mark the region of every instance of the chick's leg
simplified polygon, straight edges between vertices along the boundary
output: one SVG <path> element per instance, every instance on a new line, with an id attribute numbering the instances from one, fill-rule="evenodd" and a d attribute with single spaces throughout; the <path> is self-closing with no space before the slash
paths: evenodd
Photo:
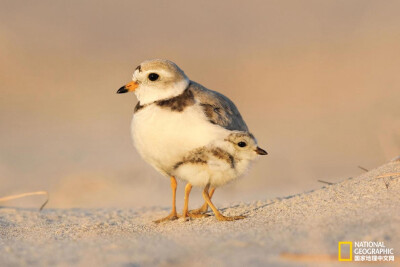
<path id="1" fill-rule="evenodd" d="M 209 185 L 208 185 L 204 188 L 203 193 L 203 197 L 209 206 L 210 206 L 214 213 L 216 217 L 219 221 L 231 221 L 236 220 L 243 219 L 246 217 L 244 216 L 233 216 L 231 217 L 223 216 L 213 204 L 211 201 L 211 200 L 208 193 Z"/>
<path id="2" fill-rule="evenodd" d="M 178 219 L 178 216 L 176 210 L 176 196 L 177 182 L 175 178 L 176 177 L 171 176 L 170 180 L 171 180 L 172 198 L 172 210 L 170 214 L 166 217 L 155 221 L 153 222 L 158 223 L 166 221 L 174 220 Z"/>
<path id="3" fill-rule="evenodd" d="M 207 212 L 208 210 L 208 205 L 206 201 L 205 202 L 200 208 L 193 210 L 189 211 L 190 214 L 194 215 L 203 214 Z M 212 187 L 209 192 L 206 193 L 209 195 L 210 201 L 215 191 L 215 189 L 216 188 Z"/>
<path id="4" fill-rule="evenodd" d="M 182 215 L 182 216 L 185 221 L 188 216 L 188 209 L 189 197 L 192 187 L 193 186 L 189 183 L 188 182 L 185 188 L 184 205 Z"/>
<path id="5" fill-rule="evenodd" d="M 183 219 L 186 221 L 188 217 L 189 218 L 196 218 L 207 217 L 210 215 L 206 214 L 194 214 L 190 213 L 188 209 L 189 197 L 192 187 L 193 186 L 189 183 L 188 183 L 185 188 L 184 206 L 182 214 Z"/>

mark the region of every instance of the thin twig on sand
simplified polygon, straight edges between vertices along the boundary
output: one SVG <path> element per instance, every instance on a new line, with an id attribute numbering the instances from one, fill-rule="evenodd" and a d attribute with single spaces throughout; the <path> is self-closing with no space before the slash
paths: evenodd
<path id="1" fill-rule="evenodd" d="M 321 180 L 316 180 L 319 182 L 330 185 L 333 185 L 334 183 Z"/>
<path id="2" fill-rule="evenodd" d="M 40 211 L 43 209 L 48 202 L 49 200 L 49 195 L 47 191 L 37 191 L 35 192 L 31 192 L 14 195 L 8 196 L 1 198 L 0 197 L 0 202 L 3 202 L 11 200 L 25 197 L 29 196 L 38 195 L 46 195 L 46 199 L 44 203 L 41 206 L 39 210 Z"/>
<path id="3" fill-rule="evenodd" d="M 400 173 L 388 173 L 375 177 L 377 178 L 392 177 L 400 176 Z"/>
<path id="4" fill-rule="evenodd" d="M 369 172 L 369 170 L 361 166 L 359 166 L 357 167 L 366 172 Z"/>

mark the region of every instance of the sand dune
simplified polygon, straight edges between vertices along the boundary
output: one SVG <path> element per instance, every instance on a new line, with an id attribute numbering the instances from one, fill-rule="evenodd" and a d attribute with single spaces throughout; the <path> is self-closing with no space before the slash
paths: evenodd
<path id="1" fill-rule="evenodd" d="M 124 209 L 46 209 L 39 213 L 36 209 L 0 208 L 0 266 L 43 266 L 50 265 L 67 266 L 71 265 L 86 266 L 149 266 L 155 264 L 165 266 L 183 266 L 190 263 L 194 266 L 214 265 L 223 266 L 241 266 L 273 264 L 275 266 L 296 266 L 300 263 L 307 265 L 315 262 L 333 265 L 337 264 L 337 249 L 338 241 L 384 241 L 387 247 L 400 248 L 400 165 L 400 158 L 357 177 L 336 184 L 324 186 L 314 191 L 292 196 L 249 203 L 236 203 L 222 209 L 225 214 L 232 215 L 243 214 L 249 217 L 243 220 L 232 222 L 217 222 L 214 216 L 185 222 L 180 220 L 156 225 L 151 221 L 168 213 L 168 208 Z"/>

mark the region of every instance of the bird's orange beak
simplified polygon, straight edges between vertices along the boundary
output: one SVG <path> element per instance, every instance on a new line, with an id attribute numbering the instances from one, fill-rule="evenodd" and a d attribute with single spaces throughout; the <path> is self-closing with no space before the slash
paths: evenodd
<path id="1" fill-rule="evenodd" d="M 133 81 L 125 85 L 118 89 L 117 93 L 119 94 L 124 93 L 136 91 L 134 90 L 140 85 L 135 81 Z"/>

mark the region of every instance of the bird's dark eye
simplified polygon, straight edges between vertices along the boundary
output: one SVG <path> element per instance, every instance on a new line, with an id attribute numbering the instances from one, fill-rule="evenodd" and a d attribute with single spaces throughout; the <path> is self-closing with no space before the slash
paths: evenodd
<path id="1" fill-rule="evenodd" d="M 240 147 L 244 147 L 248 145 L 244 142 L 239 142 L 238 145 Z"/>
<path id="2" fill-rule="evenodd" d="M 156 73 L 150 73 L 148 76 L 149 80 L 152 81 L 156 81 L 159 77 L 160 76 Z"/>

